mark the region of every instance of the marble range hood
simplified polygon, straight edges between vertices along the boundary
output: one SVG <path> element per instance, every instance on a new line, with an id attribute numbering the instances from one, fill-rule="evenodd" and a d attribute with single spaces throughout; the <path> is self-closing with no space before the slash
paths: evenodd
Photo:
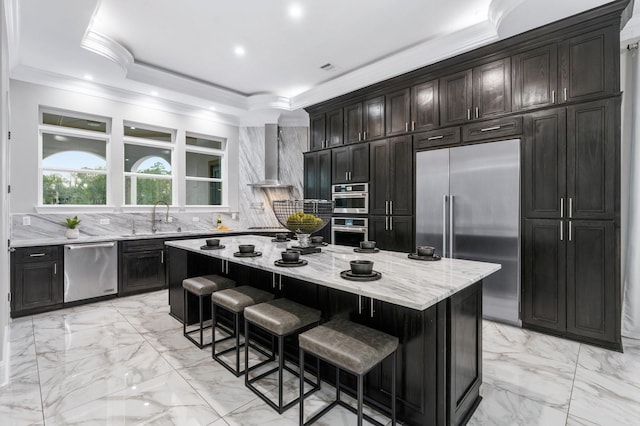
<path id="1" fill-rule="evenodd" d="M 277 124 L 265 124 L 265 179 L 254 183 L 249 183 L 248 186 L 256 188 L 277 188 L 292 189 L 293 185 L 280 182 L 278 175 L 278 158 L 279 130 Z"/>

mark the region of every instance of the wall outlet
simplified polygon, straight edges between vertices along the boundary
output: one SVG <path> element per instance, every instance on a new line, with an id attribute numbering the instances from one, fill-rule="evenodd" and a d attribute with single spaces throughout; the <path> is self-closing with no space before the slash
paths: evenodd
<path id="1" fill-rule="evenodd" d="M 199 222 L 200 218 L 199 220 L 199 217 L 193 217 L 192 220 L 194 222 Z"/>
<path id="2" fill-rule="evenodd" d="M 233 220 L 237 220 L 237 212 L 236 214 L 235 212 L 231 214 L 232 221 Z"/>
<path id="3" fill-rule="evenodd" d="M 168 223 L 172 223 L 173 221 L 173 217 L 169 216 L 167 221 Z"/>
<path id="4" fill-rule="evenodd" d="M 104 218 L 99 220 L 99 224 L 104 225 L 108 225 L 110 224 L 110 220 L 106 218 Z"/>
<path id="5" fill-rule="evenodd" d="M 31 224 L 31 220 L 30 216 L 23 216 L 22 218 L 22 222 L 23 226 L 30 226 Z"/>

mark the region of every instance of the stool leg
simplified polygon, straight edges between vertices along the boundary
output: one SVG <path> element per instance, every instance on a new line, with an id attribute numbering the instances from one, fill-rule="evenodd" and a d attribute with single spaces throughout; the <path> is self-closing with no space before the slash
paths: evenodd
<path id="1" fill-rule="evenodd" d="M 363 375 L 358 375 L 357 380 L 357 425 L 362 426 L 363 422 Z"/>
<path id="2" fill-rule="evenodd" d="M 215 353 L 215 331 L 217 323 L 216 308 L 216 307 L 213 301 L 211 302 L 212 322 L 212 359 L 214 359 Z"/>
<path id="3" fill-rule="evenodd" d="M 304 426 L 304 412 L 303 414 L 304 408 L 304 350 L 300 347 L 299 354 L 300 371 L 299 380 L 300 385 L 299 402 L 299 426 Z"/>
<path id="4" fill-rule="evenodd" d="M 283 388 L 283 381 L 284 359 L 284 336 L 278 336 L 278 351 L 279 361 L 278 366 L 279 364 L 278 373 L 278 393 L 279 409 L 279 413 L 282 414 Z"/>
<path id="5" fill-rule="evenodd" d="M 200 334 L 199 332 L 200 338 L 200 342 L 201 350 L 204 343 L 203 340 L 203 297 L 199 295 L 199 309 L 200 329 Z"/>
<path id="6" fill-rule="evenodd" d="M 183 290 L 183 336 L 187 336 L 186 332 L 187 324 L 188 320 L 187 301 L 188 294 L 186 290 Z"/>
<path id="7" fill-rule="evenodd" d="M 234 331 L 236 339 L 236 371 L 240 373 L 240 331 L 239 327 L 240 319 L 240 313 L 235 311 L 234 316 L 235 316 L 234 321 Z M 246 365 L 245 363 L 245 367 L 246 369 Z"/>
<path id="8" fill-rule="evenodd" d="M 391 408 L 392 426 L 396 426 L 396 378 L 397 368 L 396 363 L 397 351 L 393 351 L 392 361 L 393 365 L 392 366 L 392 381 L 391 386 L 392 384 L 391 399 Z"/>
<path id="9" fill-rule="evenodd" d="M 339 401 L 340 401 L 340 394 L 341 396 L 340 389 L 340 368 L 336 366 L 336 400 Z"/>
<path id="10" fill-rule="evenodd" d="M 250 339 L 249 334 L 249 325 L 247 320 L 245 316 L 244 323 L 245 346 L 245 386 L 249 386 L 249 369 L 248 358 L 249 360 L 248 353 L 249 343 Z"/>

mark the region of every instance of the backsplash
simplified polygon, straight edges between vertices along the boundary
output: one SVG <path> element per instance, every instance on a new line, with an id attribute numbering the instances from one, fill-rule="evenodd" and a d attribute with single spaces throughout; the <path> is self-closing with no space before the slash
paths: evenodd
<path id="1" fill-rule="evenodd" d="M 240 151 L 239 156 L 239 212 L 234 220 L 230 213 L 221 213 L 222 223 L 232 229 L 245 229 L 251 227 L 281 227 L 273 213 L 272 201 L 282 199 L 301 199 L 303 192 L 303 152 L 308 149 L 308 127 L 282 127 L 279 148 L 279 175 L 281 181 L 293 185 L 293 189 L 252 188 L 247 185 L 264 178 L 264 149 L 265 131 L 264 127 L 240 127 L 239 132 Z M 83 213 L 78 215 L 82 221 L 79 227 L 81 236 L 130 235 L 135 226 L 136 234 L 147 234 L 151 232 L 151 212 L 115 213 Z M 64 225 L 65 218 L 74 215 L 67 213 L 60 214 L 11 214 L 11 239 L 21 240 L 28 239 L 54 238 L 64 236 L 66 229 Z M 158 206 L 157 217 L 164 220 L 157 225 L 158 232 L 206 232 L 216 227 L 218 213 L 210 212 L 170 212 L 171 223 L 165 221 L 165 206 Z M 25 226 L 22 221 L 26 216 L 31 223 Z"/>

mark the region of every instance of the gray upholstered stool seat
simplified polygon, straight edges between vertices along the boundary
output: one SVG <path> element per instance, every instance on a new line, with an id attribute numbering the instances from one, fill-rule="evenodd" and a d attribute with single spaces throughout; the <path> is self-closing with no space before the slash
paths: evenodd
<path id="1" fill-rule="evenodd" d="M 299 401 L 298 397 L 284 404 L 283 399 L 283 371 L 286 370 L 301 377 L 301 383 L 306 382 L 313 386 L 307 392 L 301 391 L 305 395 L 309 395 L 320 388 L 320 377 L 317 373 L 315 383 L 304 377 L 304 370 L 296 371 L 285 364 L 284 340 L 289 336 L 295 335 L 317 325 L 320 320 L 321 315 L 320 311 L 283 298 L 247 307 L 244 309 L 245 325 L 245 385 L 270 406 L 281 414 Z M 274 349 L 272 359 L 260 362 L 256 365 L 249 367 L 248 351 L 250 336 L 250 327 L 257 327 L 277 338 L 278 366 L 249 379 L 249 372 L 274 360 L 276 353 Z M 278 373 L 278 403 L 276 404 L 252 384 L 277 371 Z M 319 372 L 319 360 L 316 371 Z"/>
<path id="2" fill-rule="evenodd" d="M 235 281 L 229 278 L 214 274 L 210 275 L 200 276 L 183 279 L 182 283 L 184 298 L 184 305 L 183 335 L 201 349 L 206 346 L 203 341 L 203 333 L 205 329 L 211 328 L 211 326 L 204 327 L 203 308 L 203 298 L 210 295 L 215 292 L 235 286 Z M 199 305 L 199 329 L 194 330 L 187 332 L 187 325 L 189 321 L 188 316 L 188 294 L 190 293 L 198 297 Z M 199 342 L 191 337 L 191 333 L 199 332 Z M 215 337 L 215 332 L 212 328 L 212 341 Z"/>
<path id="3" fill-rule="evenodd" d="M 304 395 L 300 394 L 300 425 L 310 424 L 314 422 L 336 405 L 341 405 L 356 413 L 358 417 L 358 425 L 361 425 L 363 417 L 374 424 L 381 424 L 363 413 L 363 376 L 390 355 L 393 355 L 392 365 L 391 402 L 390 413 L 393 426 L 395 423 L 395 391 L 396 369 L 396 353 L 399 343 L 398 338 L 368 327 L 343 319 L 336 319 L 309 330 L 299 335 L 300 359 L 300 368 L 304 370 L 304 359 L 305 351 L 335 366 L 336 370 L 336 400 L 308 421 L 304 423 Z M 341 368 L 357 376 L 357 396 L 358 406 L 357 410 L 343 402 L 340 398 L 340 379 L 339 375 Z"/>
<path id="4" fill-rule="evenodd" d="M 213 338 L 212 347 L 212 358 L 221 364 L 236 376 L 239 376 L 245 371 L 240 369 L 240 348 L 246 344 L 265 355 L 270 356 L 265 351 L 258 347 L 250 344 L 245 337 L 245 343 L 240 344 L 240 319 L 245 308 L 260 303 L 266 302 L 272 300 L 275 296 L 271 293 L 247 285 L 226 289 L 212 293 L 211 297 L 212 315 L 212 325 L 215 331 L 218 320 L 218 310 L 219 308 L 229 311 L 233 318 L 233 332 L 226 338 L 217 340 Z M 235 338 L 235 345 L 220 351 L 216 351 L 216 344 L 231 338 Z M 234 367 L 221 356 L 231 351 L 235 351 L 235 365 Z"/>

